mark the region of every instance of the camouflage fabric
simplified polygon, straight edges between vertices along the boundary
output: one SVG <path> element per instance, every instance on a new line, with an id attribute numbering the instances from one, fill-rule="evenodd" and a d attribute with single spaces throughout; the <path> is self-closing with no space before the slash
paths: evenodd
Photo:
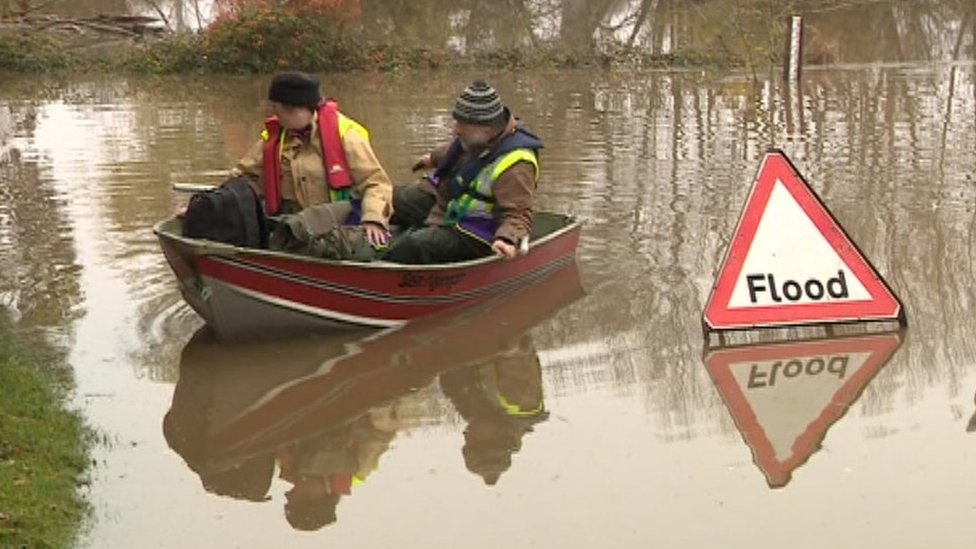
<path id="1" fill-rule="evenodd" d="M 369 244 L 364 228 L 360 225 L 351 226 L 341 224 L 352 209 L 348 202 L 322 204 L 305 209 L 296 214 L 280 216 L 269 242 L 269 248 L 273 250 L 299 254 L 328 259 L 362 261 L 366 262 L 371 261 L 376 257 L 376 250 Z"/>

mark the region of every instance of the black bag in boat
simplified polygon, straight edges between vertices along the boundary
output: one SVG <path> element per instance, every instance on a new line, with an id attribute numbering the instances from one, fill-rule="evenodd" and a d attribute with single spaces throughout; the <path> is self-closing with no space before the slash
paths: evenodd
<path id="1" fill-rule="evenodd" d="M 237 177 L 229 180 L 222 185 L 212 190 L 196 193 L 190 198 L 183 221 L 183 236 L 204 239 L 221 242 L 243 247 L 266 248 L 268 235 L 267 221 L 261 203 L 246 177 Z"/>

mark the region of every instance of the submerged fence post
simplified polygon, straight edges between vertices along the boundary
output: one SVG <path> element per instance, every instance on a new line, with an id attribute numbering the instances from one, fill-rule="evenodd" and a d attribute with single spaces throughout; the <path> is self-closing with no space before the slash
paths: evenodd
<path id="1" fill-rule="evenodd" d="M 787 45 L 787 62 L 785 66 L 785 79 L 790 83 L 798 82 L 801 76 L 802 56 L 802 17 L 798 15 L 793 15 L 789 21 L 789 37 Z"/>

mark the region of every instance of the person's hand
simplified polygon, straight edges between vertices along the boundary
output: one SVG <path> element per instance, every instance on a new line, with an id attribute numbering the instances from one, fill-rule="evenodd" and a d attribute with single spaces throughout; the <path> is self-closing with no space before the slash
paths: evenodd
<path id="1" fill-rule="evenodd" d="M 431 153 L 426 153 L 420 157 L 411 168 L 413 172 L 415 172 L 424 169 L 429 169 L 434 167 Z"/>
<path id="2" fill-rule="evenodd" d="M 500 255 L 506 259 L 514 259 L 517 254 L 517 248 L 513 245 L 501 239 L 495 239 L 490 247 L 495 254 Z"/>
<path id="3" fill-rule="evenodd" d="M 363 225 L 367 238 L 371 246 L 377 249 L 384 248 L 389 244 L 390 236 L 389 232 L 379 224 L 371 222 L 365 222 Z"/>

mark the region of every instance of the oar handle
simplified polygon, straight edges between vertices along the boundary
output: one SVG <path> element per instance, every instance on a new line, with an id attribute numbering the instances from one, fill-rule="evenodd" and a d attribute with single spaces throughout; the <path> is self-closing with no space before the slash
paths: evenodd
<path id="1" fill-rule="evenodd" d="M 173 191 L 191 193 L 204 192 L 216 189 L 217 185 L 184 183 L 175 183 L 171 186 Z"/>

